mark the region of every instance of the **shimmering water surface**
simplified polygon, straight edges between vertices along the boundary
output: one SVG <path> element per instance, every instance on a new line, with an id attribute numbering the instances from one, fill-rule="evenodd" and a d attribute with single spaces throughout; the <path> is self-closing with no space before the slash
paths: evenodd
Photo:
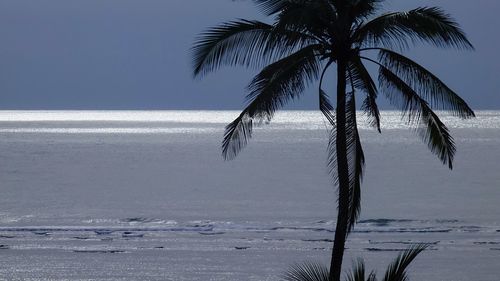
<path id="1" fill-rule="evenodd" d="M 220 143 L 225 125 L 239 114 L 235 111 L 0 111 L 0 280 L 279 280 L 279 276 L 291 263 L 309 260 L 328 262 L 334 225 L 335 193 L 325 167 L 327 134 L 326 123 L 317 112 L 291 111 L 280 113 L 272 122 L 257 129 L 248 147 L 232 162 L 223 162 L 220 153 Z M 454 171 L 448 171 L 405 124 L 398 112 L 383 112 L 382 134 L 376 133 L 360 119 L 361 131 L 367 162 L 363 189 L 362 218 L 348 241 L 346 267 L 353 258 L 364 257 L 368 265 L 382 275 L 384 266 L 410 243 L 431 242 L 431 248 L 419 257 L 412 268 L 412 280 L 481 281 L 498 281 L 500 258 L 500 175 L 497 168 L 500 157 L 500 111 L 479 111 L 475 119 L 463 121 L 442 113 L 442 120 L 450 127 L 458 148 Z"/>

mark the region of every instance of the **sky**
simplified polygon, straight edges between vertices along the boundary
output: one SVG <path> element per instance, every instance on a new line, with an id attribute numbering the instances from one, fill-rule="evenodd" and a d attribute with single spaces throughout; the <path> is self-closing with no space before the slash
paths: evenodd
<path id="1" fill-rule="evenodd" d="M 198 34 L 209 27 L 237 18 L 256 19 L 271 22 L 273 19 L 263 17 L 249 0 L 13 0 L 0 0 L 0 109 L 227 109 L 241 109 L 244 105 L 245 88 L 257 69 L 225 68 L 202 79 L 193 79 L 190 48 Z M 420 6 L 440 6 L 450 13 L 462 26 L 476 48 L 475 52 L 442 50 L 422 45 L 404 53 L 435 73 L 470 104 L 473 109 L 500 109 L 499 81 L 500 67 L 499 50 L 500 0 L 478 0 L 474 1 L 456 0 L 387 0 L 384 11 L 406 10 Z M 295 102 L 286 109 L 317 109 L 317 90 L 312 86 L 299 101 Z M 392 109 L 382 97 L 380 103 L 383 109 Z M 332 73 L 332 82 L 327 88 L 332 92 L 335 77 Z"/>

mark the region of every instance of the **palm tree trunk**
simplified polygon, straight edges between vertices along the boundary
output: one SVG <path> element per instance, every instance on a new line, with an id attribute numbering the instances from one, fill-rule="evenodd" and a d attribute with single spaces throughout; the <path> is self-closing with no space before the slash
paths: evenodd
<path id="1" fill-rule="evenodd" d="M 339 183 L 338 192 L 338 213 L 330 270 L 330 281 L 340 281 L 341 271 L 344 252 L 347 233 L 348 221 L 349 195 L 349 181 L 346 136 L 346 62 L 339 58 L 337 65 L 337 97 L 336 132 L 336 151 Z"/>

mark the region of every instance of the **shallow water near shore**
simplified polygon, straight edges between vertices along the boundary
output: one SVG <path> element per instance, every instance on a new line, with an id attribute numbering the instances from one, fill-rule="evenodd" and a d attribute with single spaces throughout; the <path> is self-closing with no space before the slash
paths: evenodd
<path id="1" fill-rule="evenodd" d="M 220 144 L 225 125 L 239 114 L 235 111 L 0 111 L 0 280 L 277 280 L 290 264 L 307 260 L 329 263 L 336 208 L 335 190 L 325 167 L 327 138 L 326 123 L 317 112 L 289 111 L 279 114 L 271 123 L 256 129 L 248 147 L 233 161 L 225 163 L 220 155 Z M 458 150 L 453 171 L 442 165 L 415 133 L 407 129 L 397 112 L 382 112 L 382 135 L 360 122 L 367 164 L 363 187 L 362 217 L 348 240 L 345 264 L 348 269 L 353 258 L 364 257 L 369 268 L 374 268 L 382 275 L 386 265 L 403 249 L 414 243 L 424 242 L 432 244 L 412 265 L 412 280 L 447 281 L 498 281 L 500 259 L 500 175 L 497 168 L 500 155 L 500 111 L 478 111 L 476 119 L 463 121 L 445 114 L 441 115 L 455 138 Z"/>

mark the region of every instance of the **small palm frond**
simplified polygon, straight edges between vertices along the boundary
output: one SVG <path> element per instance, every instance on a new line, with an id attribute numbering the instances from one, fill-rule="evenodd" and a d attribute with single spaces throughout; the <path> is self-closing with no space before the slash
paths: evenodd
<path id="1" fill-rule="evenodd" d="M 320 4 L 324 5 L 323 7 L 330 11 L 334 11 L 334 7 L 330 0 L 252 0 L 262 12 L 267 16 L 275 15 L 292 6 L 298 4 L 304 6 L 312 4 Z"/>
<path id="2" fill-rule="evenodd" d="M 355 19 L 359 21 L 371 16 L 381 7 L 380 3 L 386 0 L 352 0 L 350 5 L 349 14 L 350 12 L 350 17 Z"/>
<path id="3" fill-rule="evenodd" d="M 387 68 L 403 80 L 426 100 L 430 102 L 431 108 L 450 111 L 457 116 L 464 118 L 470 118 L 475 116 L 473 111 L 461 97 L 460 97 L 437 77 L 429 71 L 415 62 L 402 55 L 392 51 L 380 48 L 379 57 L 380 62 Z"/>
<path id="4" fill-rule="evenodd" d="M 327 158 L 327 165 L 329 172 L 333 179 L 335 185 L 338 185 L 339 181 L 338 174 L 337 155 L 336 150 L 336 141 L 337 137 L 336 128 L 331 128 L 330 133 L 327 150 L 328 157 Z"/>
<path id="5" fill-rule="evenodd" d="M 222 153 L 225 160 L 230 160 L 234 159 L 239 152 L 247 145 L 248 141 L 252 136 L 253 128 L 253 119 L 249 116 L 247 112 L 243 111 L 235 120 L 226 126 L 223 140 L 222 145 Z"/>
<path id="6" fill-rule="evenodd" d="M 257 6 L 266 16 L 270 16 L 278 13 L 284 9 L 288 4 L 288 3 L 292 1 L 286 0 L 253 0 L 253 2 L 255 2 Z"/>
<path id="7" fill-rule="evenodd" d="M 377 281 L 377 280 L 376 276 L 375 271 L 372 271 L 369 276 L 368 275 L 367 281 Z"/>
<path id="8" fill-rule="evenodd" d="M 329 281 L 329 271 L 327 267 L 321 264 L 317 263 L 308 262 L 301 264 L 297 264 L 293 266 L 283 275 L 282 279 L 286 281 Z"/>
<path id="9" fill-rule="evenodd" d="M 254 66 L 260 66 L 287 55 L 299 48 L 309 45 L 314 39 L 303 34 L 283 30 L 280 32 L 275 32 L 273 26 L 259 21 L 238 20 L 225 23 L 210 29 L 201 34 L 195 42 L 192 49 L 193 59 L 194 75 L 197 76 L 203 75 L 216 70 L 225 65 L 233 66 L 236 65 L 242 65 L 247 67 Z"/>
<path id="10" fill-rule="evenodd" d="M 268 42 L 272 29 L 272 25 L 257 21 L 239 20 L 225 23 L 210 29 L 202 33 L 196 41 L 192 49 L 193 57 L 194 74 L 195 76 L 217 70 L 222 64 L 231 65 L 243 64 L 248 65 L 261 58 L 255 54 L 261 54 Z"/>
<path id="11" fill-rule="evenodd" d="M 418 41 L 427 42 L 439 47 L 445 48 L 450 47 L 460 49 L 472 49 L 474 48 L 457 22 L 441 9 L 436 7 L 422 7 L 405 12 L 397 12 L 385 14 L 370 21 L 360 27 L 356 32 L 354 36 L 354 40 L 366 46 L 376 47 L 381 46 L 393 47 L 395 45 L 405 49 L 410 43 L 417 43 Z"/>
<path id="12" fill-rule="evenodd" d="M 308 1 L 290 1 L 282 10 L 277 17 L 276 29 L 279 31 L 282 30 L 287 30 L 299 32 L 312 35 L 326 43 L 330 34 L 328 29 L 330 22 L 335 21 L 337 16 L 332 9 L 331 4 L 326 0 L 310 0 Z"/>
<path id="13" fill-rule="evenodd" d="M 385 281 L 408 281 L 408 275 L 407 271 L 409 266 L 414 259 L 423 251 L 429 246 L 426 244 L 419 244 L 412 246 L 406 250 L 402 253 L 389 265 L 384 277 L 382 280 Z M 365 281 L 365 267 L 363 259 L 359 259 L 350 273 L 347 273 L 346 281 Z M 366 281 L 377 281 L 376 275 L 373 270 L 366 279 Z"/>
<path id="14" fill-rule="evenodd" d="M 334 109 L 329 100 L 329 98 L 327 94 L 320 87 L 320 110 L 327 119 L 330 124 L 334 127 L 335 127 L 335 120 Z"/>
<path id="15" fill-rule="evenodd" d="M 418 255 L 428 248 L 428 244 L 419 244 L 412 246 L 400 254 L 388 267 L 382 281 L 408 281 L 408 268 Z M 301 264 L 297 264 L 293 266 L 283 275 L 282 279 L 285 281 L 329 281 L 329 269 L 325 266 L 319 263 L 310 262 L 306 262 Z M 375 272 L 373 270 L 366 278 L 366 271 L 364 262 L 362 259 L 358 259 L 355 263 L 352 271 L 346 274 L 346 281 L 375 281 L 377 280 Z"/>
<path id="16" fill-rule="evenodd" d="M 363 176 L 365 162 L 365 158 L 360 139 L 359 132 L 357 127 L 356 110 L 356 106 L 354 93 L 352 93 L 350 98 L 347 102 L 346 111 L 347 109 L 346 120 L 347 120 L 346 124 L 347 146 L 349 166 L 349 180 L 350 184 L 349 195 L 350 199 L 349 206 L 349 222 L 348 229 L 352 230 L 359 217 L 361 210 L 361 183 Z"/>
<path id="17" fill-rule="evenodd" d="M 363 176 L 365 162 L 365 158 L 361 143 L 357 126 L 356 113 L 356 107 L 354 93 L 348 93 L 349 98 L 346 103 L 346 139 L 348 164 L 349 178 L 349 199 L 348 222 L 348 231 L 351 231 L 355 224 L 359 216 L 361 209 L 361 183 Z M 328 165 L 330 172 L 336 184 L 338 184 L 338 172 L 336 146 L 336 130 L 332 128 L 328 146 Z"/>
<path id="18" fill-rule="evenodd" d="M 360 90 L 365 93 L 367 96 L 363 103 L 362 108 L 367 115 L 370 119 L 370 125 L 376 128 L 381 133 L 380 124 L 380 113 L 376 101 L 378 94 L 376 85 L 371 76 L 359 57 L 355 57 L 350 61 L 349 66 L 349 75 L 353 88 Z"/>
<path id="19" fill-rule="evenodd" d="M 425 244 L 420 244 L 411 247 L 399 255 L 389 266 L 382 281 L 408 281 L 408 276 L 407 271 L 408 267 L 415 258 L 429 246 Z"/>
<path id="20" fill-rule="evenodd" d="M 373 272 L 369 275 L 368 279 L 365 279 L 365 265 L 363 259 L 358 259 L 355 264 L 351 272 L 347 273 L 346 280 L 347 281 L 370 281 L 371 277 L 373 281 L 374 276 L 375 276 Z"/>
<path id="21" fill-rule="evenodd" d="M 451 170 L 453 167 L 452 163 L 456 149 L 454 141 L 449 132 L 448 128 L 444 125 L 436 114 L 432 111 L 427 102 L 418 95 L 412 88 L 396 75 L 386 68 L 382 66 L 380 68 L 379 78 L 381 87 L 385 92 L 390 102 L 397 106 L 399 105 L 403 111 L 407 114 L 409 123 L 417 125 L 417 130 L 423 139 L 427 143 L 430 150 L 439 157 L 443 164 L 447 164 Z"/>
<path id="22" fill-rule="evenodd" d="M 322 45 L 316 44 L 304 48 L 293 54 L 270 65 L 263 69 L 251 82 L 248 87 L 249 93 L 246 98 L 251 104 L 258 100 L 260 102 L 248 110 L 251 117 L 257 116 L 261 114 L 271 117 L 275 110 L 282 106 L 291 98 L 297 98 L 300 93 L 302 93 L 307 85 L 318 78 L 320 70 L 320 62 L 317 55 L 322 49 Z"/>
<path id="23" fill-rule="evenodd" d="M 247 88 L 250 92 L 247 96 L 248 104 L 238 118 L 226 127 L 222 147 L 223 156 L 227 160 L 233 159 L 246 144 L 252 133 L 252 129 L 255 122 L 269 121 L 273 116 L 276 110 L 280 108 L 289 101 L 298 97 L 310 82 L 318 78 L 320 70 L 320 63 L 316 55 L 318 51 L 319 45 L 312 45 L 300 50 L 299 51 L 264 68 L 251 82 Z"/>
<path id="24" fill-rule="evenodd" d="M 331 59 L 326 65 L 323 70 L 321 76 L 319 84 L 319 100 L 320 110 L 327 119 L 331 125 L 335 128 L 335 122 L 334 108 L 331 104 L 328 96 L 324 90 L 322 88 L 323 81 L 326 73 L 329 67 L 333 62 Z"/>
<path id="25" fill-rule="evenodd" d="M 356 139 L 356 147 L 351 149 L 356 152 L 351 161 L 354 168 L 349 172 L 350 182 L 350 191 L 349 214 L 349 218 L 348 231 L 351 231 L 354 227 L 358 220 L 361 212 L 361 183 L 363 176 L 365 161 L 364 154 L 359 137 L 357 134 Z"/>

